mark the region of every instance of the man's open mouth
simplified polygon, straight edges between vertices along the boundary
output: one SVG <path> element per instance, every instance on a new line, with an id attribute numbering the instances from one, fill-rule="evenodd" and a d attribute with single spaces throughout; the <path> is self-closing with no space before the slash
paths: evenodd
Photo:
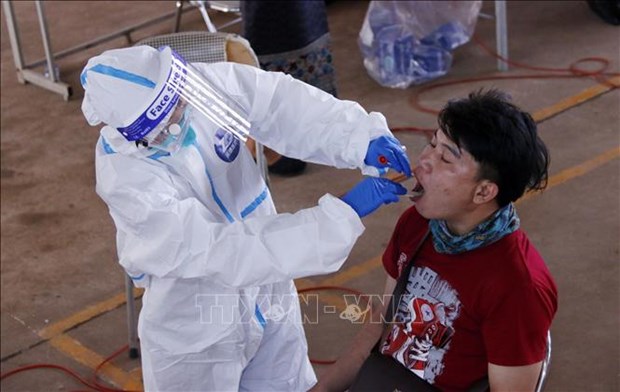
<path id="1" fill-rule="evenodd" d="M 424 193 L 424 189 L 420 182 L 417 182 L 415 186 L 411 191 L 410 196 L 413 198 L 417 198 L 421 197 Z"/>

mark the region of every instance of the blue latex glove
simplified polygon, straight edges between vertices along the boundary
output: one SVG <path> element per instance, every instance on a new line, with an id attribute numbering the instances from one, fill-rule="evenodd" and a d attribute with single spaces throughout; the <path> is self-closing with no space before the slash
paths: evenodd
<path id="1" fill-rule="evenodd" d="M 412 175 L 410 162 L 400 142 L 395 138 L 391 136 L 381 136 L 370 141 L 364 163 L 369 166 L 373 166 L 377 168 L 381 171 L 386 169 L 391 168 L 401 173 L 404 173 L 407 177 L 411 177 Z"/>
<path id="2" fill-rule="evenodd" d="M 341 198 L 342 200 L 354 209 L 360 218 L 365 216 L 373 212 L 383 204 L 387 204 L 399 201 L 398 195 L 404 195 L 408 191 L 401 185 L 385 178 L 367 177 L 359 183 Z"/>

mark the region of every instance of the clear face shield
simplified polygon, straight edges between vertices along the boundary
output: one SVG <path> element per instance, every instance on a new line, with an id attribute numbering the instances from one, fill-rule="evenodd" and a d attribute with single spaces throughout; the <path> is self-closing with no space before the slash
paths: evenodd
<path id="1" fill-rule="evenodd" d="M 170 153 L 175 153 L 180 149 L 191 125 L 193 119 L 201 115 L 205 117 L 219 127 L 245 143 L 249 135 L 250 124 L 247 120 L 247 113 L 240 105 L 219 89 L 204 76 L 168 47 L 162 47 L 159 51 L 170 52 L 171 66 L 165 81 L 158 87 L 161 91 L 147 108 L 131 125 L 117 129 L 123 134 L 127 140 L 134 141 L 139 145 L 164 151 Z"/>

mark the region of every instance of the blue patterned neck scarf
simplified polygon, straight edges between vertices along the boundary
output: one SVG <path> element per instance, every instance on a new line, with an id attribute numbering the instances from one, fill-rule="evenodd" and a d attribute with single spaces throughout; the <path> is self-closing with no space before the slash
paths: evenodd
<path id="1" fill-rule="evenodd" d="M 436 252 L 444 254 L 457 254 L 476 249 L 488 245 L 497 241 L 518 229 L 520 225 L 520 221 L 512 203 L 496 211 L 490 218 L 481 223 L 468 233 L 462 236 L 455 235 L 450 232 L 445 221 L 430 219 L 429 226 L 432 234 L 433 242 Z"/>

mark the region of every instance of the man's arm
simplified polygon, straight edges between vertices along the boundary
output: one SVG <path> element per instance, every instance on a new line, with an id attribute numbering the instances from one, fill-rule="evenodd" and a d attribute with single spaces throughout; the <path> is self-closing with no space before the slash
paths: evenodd
<path id="1" fill-rule="evenodd" d="M 490 391 L 494 392 L 509 391 L 534 391 L 540 374 L 542 362 L 539 362 L 531 365 L 521 366 L 501 366 L 488 363 L 488 374 Z"/>
<path id="2" fill-rule="evenodd" d="M 343 391 L 349 388 L 370 352 L 373 347 L 382 335 L 385 329 L 384 323 L 380 322 L 385 314 L 389 301 L 388 299 L 385 303 L 372 303 L 372 315 L 369 322 L 367 321 L 348 346 L 341 354 L 336 362 L 330 366 L 318 382 L 311 390 L 311 392 L 330 392 Z M 383 299 L 389 298 L 393 292 L 397 281 L 388 276 L 386 280 Z"/>

